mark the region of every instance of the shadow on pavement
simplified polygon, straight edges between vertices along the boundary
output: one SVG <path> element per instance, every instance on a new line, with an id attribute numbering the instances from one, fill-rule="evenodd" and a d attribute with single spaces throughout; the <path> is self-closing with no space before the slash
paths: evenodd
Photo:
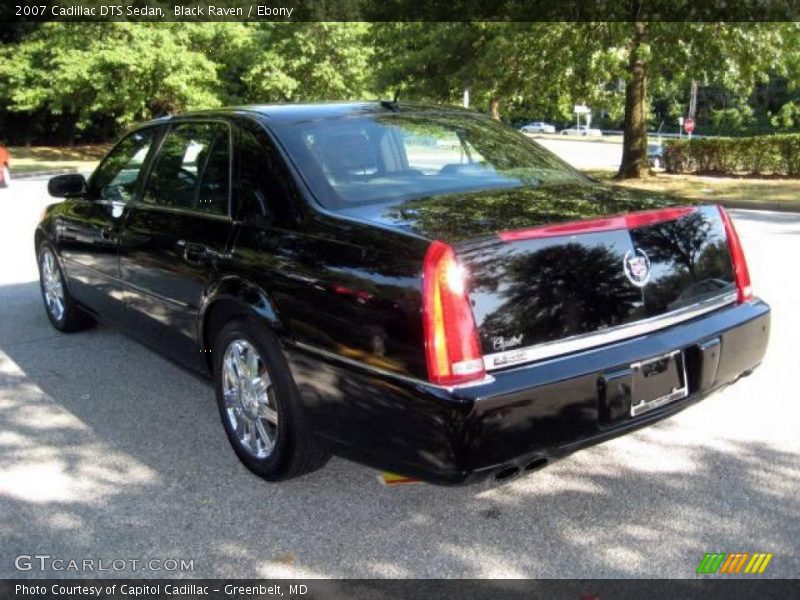
<path id="1" fill-rule="evenodd" d="M 437 577 L 593 577 L 691 577 L 705 551 L 774 551 L 770 573 L 797 574 L 797 503 L 785 499 L 800 488 L 797 457 L 765 442 L 728 442 L 723 449 L 689 433 L 690 445 L 675 444 L 678 427 L 670 420 L 632 437 L 625 447 L 675 459 L 657 468 L 646 461 L 621 462 L 608 445 L 585 451 L 536 474 L 496 489 L 419 486 L 385 488 L 376 483 L 374 471 L 337 459 L 321 471 L 290 482 L 269 486 L 239 465 L 224 436 L 209 386 L 107 327 L 61 336 L 50 328 L 39 303 L 37 283 L 0 287 L 0 538 L 0 577 L 43 575 L 13 570 L 14 555 L 40 553 L 67 558 L 194 558 L 194 571 L 175 575 L 202 577 L 288 576 Z M 137 572 L 133 576 L 163 576 L 164 572 Z M 81 574 L 62 572 L 49 575 L 69 577 Z M 130 576 L 130 572 L 102 574 Z"/>

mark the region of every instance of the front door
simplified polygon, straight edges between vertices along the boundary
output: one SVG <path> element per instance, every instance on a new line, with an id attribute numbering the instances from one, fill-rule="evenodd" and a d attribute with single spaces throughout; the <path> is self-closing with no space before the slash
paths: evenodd
<path id="1" fill-rule="evenodd" d="M 215 279 L 219 263 L 226 258 L 233 227 L 229 214 L 231 179 L 231 129 L 225 122 L 184 122 L 171 125 L 152 165 L 140 199 L 130 206 L 121 240 L 120 262 L 122 279 L 125 284 L 127 304 L 137 330 L 162 351 L 193 368 L 202 368 L 206 361 L 198 336 L 199 309 L 210 285 Z"/>
<path id="2" fill-rule="evenodd" d="M 123 292 L 120 282 L 118 247 L 119 237 L 127 206 L 137 193 L 144 165 L 158 138 L 159 128 L 151 127 L 136 131 L 120 141 L 101 163 L 90 179 L 86 197 L 65 202 L 65 209 L 55 224 L 56 238 L 63 264 L 68 276 L 71 294 L 80 302 L 99 313 L 112 318 L 120 316 L 124 310 Z"/>

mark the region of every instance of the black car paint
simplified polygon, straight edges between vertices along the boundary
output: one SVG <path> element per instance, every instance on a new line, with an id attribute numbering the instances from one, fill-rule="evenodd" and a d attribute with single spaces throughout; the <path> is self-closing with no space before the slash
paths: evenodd
<path id="1" fill-rule="evenodd" d="M 473 483 L 507 471 L 514 474 L 532 470 L 586 446 L 607 440 L 680 411 L 753 369 L 762 359 L 769 336 L 770 308 L 758 300 L 735 307 L 646 336 L 626 340 L 615 345 L 495 372 L 490 382 L 452 390 L 366 371 L 336 356 L 321 363 L 316 355 L 293 347 L 288 350 L 294 374 L 316 426 L 325 429 L 328 441 L 339 455 L 379 468 L 392 468 L 398 472 L 443 484 Z M 675 347 L 686 350 L 690 396 L 633 419 L 627 416 L 631 397 L 625 393 L 629 365 L 643 357 L 657 356 Z M 606 390 L 601 389 L 604 381 L 610 382 Z"/>
<path id="2" fill-rule="evenodd" d="M 91 198 L 73 198 L 50 207 L 36 234 L 37 247 L 44 239 L 55 246 L 73 296 L 93 313 L 120 326 L 148 344 L 200 373 L 209 374 L 209 353 L 214 327 L 231 314 L 256 314 L 278 334 L 291 366 L 309 422 L 336 453 L 371 465 L 442 483 L 471 481 L 514 464 L 522 468 L 673 412 L 759 364 L 768 336 L 769 308 L 759 301 L 728 308 L 679 326 L 604 348 L 496 372 L 479 385 L 450 389 L 427 384 L 421 316 L 421 265 L 431 238 L 453 243 L 466 259 L 491 241 L 491 232 L 671 205 L 666 197 L 607 188 L 593 183 L 557 188 L 490 191 L 464 195 L 452 211 L 453 198 L 430 198 L 397 205 L 365 207 L 358 212 L 333 213 L 317 205 L 271 130 L 271 123 L 382 111 L 377 104 L 287 107 L 276 110 L 231 109 L 178 117 L 151 125 L 162 129 L 187 120 L 225 120 L 234 130 L 233 175 L 230 216 L 214 216 L 146 206 L 136 201 L 123 204 Z M 597 388 L 606 376 L 637 360 L 673 348 L 685 349 L 695 370 L 714 372 L 694 381 L 689 398 L 637 419 L 609 419 L 609 400 Z M 265 145 L 279 160 L 274 169 L 287 206 L 260 218 L 239 219 L 244 194 L 239 179 L 241 130 L 261 127 Z M 711 369 L 703 345 L 718 339 L 708 352 L 717 352 L 717 368 Z"/>
<path id="3" fill-rule="evenodd" d="M 670 206 L 675 202 L 665 197 L 622 188 L 612 189 L 588 183 L 584 185 L 543 186 L 538 188 L 505 189 L 426 198 L 363 209 L 369 219 L 454 244 L 470 272 L 472 300 L 484 353 L 494 352 L 493 339 L 517 338 L 524 347 L 657 316 L 697 300 L 699 295 L 687 293 L 698 280 L 715 278 L 734 291 L 733 274 L 728 256 L 725 232 L 715 206 L 698 207 L 696 211 L 681 218 L 636 229 L 506 242 L 490 232 L 519 229 Z M 620 268 L 626 252 L 638 246 L 650 256 L 654 277 L 642 291 L 631 285 Z"/>

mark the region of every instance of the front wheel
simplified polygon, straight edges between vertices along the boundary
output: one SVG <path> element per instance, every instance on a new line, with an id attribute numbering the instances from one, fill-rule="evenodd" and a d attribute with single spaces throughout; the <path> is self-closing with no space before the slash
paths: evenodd
<path id="1" fill-rule="evenodd" d="M 279 344 L 270 330 L 256 319 L 235 319 L 224 326 L 216 337 L 213 352 L 215 391 L 221 419 L 229 441 L 240 460 L 252 472 L 269 481 L 285 480 L 313 471 L 323 466 L 329 458 L 329 453 L 306 424 L 299 400 L 299 394 Z"/>
<path id="2" fill-rule="evenodd" d="M 94 325 L 94 320 L 80 309 L 69 293 L 60 267 L 53 250 L 50 246 L 45 244 L 39 249 L 38 260 L 40 275 L 40 287 L 45 310 L 52 325 L 61 332 L 72 332 L 86 329 Z"/>

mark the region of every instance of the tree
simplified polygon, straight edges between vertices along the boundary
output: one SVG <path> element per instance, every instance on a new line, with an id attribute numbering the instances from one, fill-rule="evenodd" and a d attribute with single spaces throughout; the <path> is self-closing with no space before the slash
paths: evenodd
<path id="1" fill-rule="evenodd" d="M 16 45 L 4 47 L 0 55 L 0 94 L 8 110 L 19 113 L 55 114 L 68 124 L 69 137 L 89 128 L 97 118 L 111 118 L 119 127 L 166 112 L 219 105 L 220 100 L 216 66 L 201 50 L 191 50 L 189 36 L 191 29 L 177 23 L 156 24 L 102 23 L 54 23 L 44 24 Z"/>
<path id="2" fill-rule="evenodd" d="M 626 85 L 625 94 L 625 121 L 622 159 L 618 177 L 640 177 L 644 172 L 649 171 L 647 152 L 646 115 L 646 89 L 647 83 L 646 68 L 647 62 L 646 58 L 647 24 L 643 22 L 636 22 L 629 52 L 628 67 L 629 78 Z"/>
<path id="3" fill-rule="evenodd" d="M 787 72 L 791 64 L 792 48 L 797 45 L 798 23 L 656 22 L 635 21 L 623 24 L 608 24 L 610 37 L 615 40 L 611 48 L 625 46 L 627 55 L 626 86 L 625 134 L 623 145 L 623 158 L 618 174 L 618 178 L 639 178 L 650 174 L 646 154 L 646 120 L 649 82 L 654 81 L 662 90 L 667 84 L 688 90 L 691 80 L 698 80 L 706 85 L 716 83 L 740 95 L 748 95 L 758 81 L 765 81 L 770 74 Z M 634 15 L 638 15 L 643 0 L 633 1 Z"/>
<path id="4" fill-rule="evenodd" d="M 0 50 L 0 116 L 29 123 L 25 129 L 44 134 L 50 144 L 56 137 L 71 142 L 85 134 L 94 139 L 107 139 L 129 124 L 163 114 L 230 104 L 327 99 L 350 99 L 373 95 L 370 63 L 373 51 L 366 38 L 369 26 L 365 23 L 339 23 L 313 22 L 292 24 L 272 23 L 46 23 L 15 38 Z M 56 122 L 58 133 L 49 127 Z"/>
<path id="5" fill-rule="evenodd" d="M 564 39 L 570 27 L 563 23 L 497 23 L 493 22 L 446 23 L 376 23 L 371 31 L 378 65 L 377 88 L 389 91 L 399 88 L 412 97 L 419 99 L 449 102 L 459 101 L 465 88 L 469 90 L 473 102 L 497 120 L 511 104 L 524 102 L 527 97 L 548 97 L 547 105 L 559 107 L 559 113 L 567 103 L 564 92 L 571 74 L 566 57 L 571 55 Z"/>
<path id="6" fill-rule="evenodd" d="M 379 62 L 379 87 L 400 86 L 414 96 L 452 102 L 459 99 L 464 88 L 469 88 L 476 103 L 496 119 L 502 115 L 503 107 L 516 103 L 536 107 L 540 112 L 568 117 L 571 103 L 584 102 L 613 114 L 621 110 L 615 82 L 624 81 L 624 131 L 623 158 L 617 177 L 635 178 L 649 175 L 647 152 L 648 105 L 652 97 L 670 97 L 671 113 L 686 114 L 682 106 L 692 79 L 721 86 L 746 99 L 756 83 L 772 75 L 798 71 L 800 35 L 797 23 L 749 23 L 645 21 L 644 0 L 633 0 L 629 22 L 445 23 L 376 24 L 373 32 Z"/>
<path id="7" fill-rule="evenodd" d="M 264 23 L 255 31 L 250 43 L 249 65 L 242 77 L 247 100 L 258 102 L 306 101 L 323 99 L 334 100 L 359 99 L 371 94 L 371 66 L 372 50 L 367 41 L 368 24 L 364 23 L 340 23 L 315 22 L 294 24 L 276 23 Z"/>
<path id="8" fill-rule="evenodd" d="M 483 6 L 459 1 L 447 10 L 464 10 L 464 22 L 429 22 L 161 23 L 62 23 L 18 24 L 2 36 L 0 51 L 0 124 L 48 136 L 57 129 L 70 141 L 85 134 L 106 140 L 128 124 L 165 112 L 252 102 L 293 101 L 390 97 L 400 88 L 402 98 L 458 103 L 467 88 L 475 105 L 495 118 L 547 118 L 561 123 L 571 120 L 573 104 L 585 103 L 611 120 L 624 122 L 625 139 L 619 177 L 647 176 L 646 131 L 653 124 L 651 107 L 656 100 L 659 113 L 674 118 L 684 113 L 691 80 L 725 91 L 727 108 L 736 107 L 744 117 L 754 85 L 770 77 L 797 82 L 800 69 L 800 23 L 648 22 L 642 11 L 648 0 L 630 0 L 629 22 L 482 22 L 469 19 L 483 16 Z M 796 126 L 796 90 L 787 89 L 788 97 L 776 108 L 764 102 L 747 122 L 773 120 L 782 127 Z M 395 0 L 384 4 L 390 12 L 397 2 L 417 16 L 436 17 L 435 9 L 409 0 Z M 518 5 L 522 11 L 525 2 L 498 3 L 498 11 Z"/>

